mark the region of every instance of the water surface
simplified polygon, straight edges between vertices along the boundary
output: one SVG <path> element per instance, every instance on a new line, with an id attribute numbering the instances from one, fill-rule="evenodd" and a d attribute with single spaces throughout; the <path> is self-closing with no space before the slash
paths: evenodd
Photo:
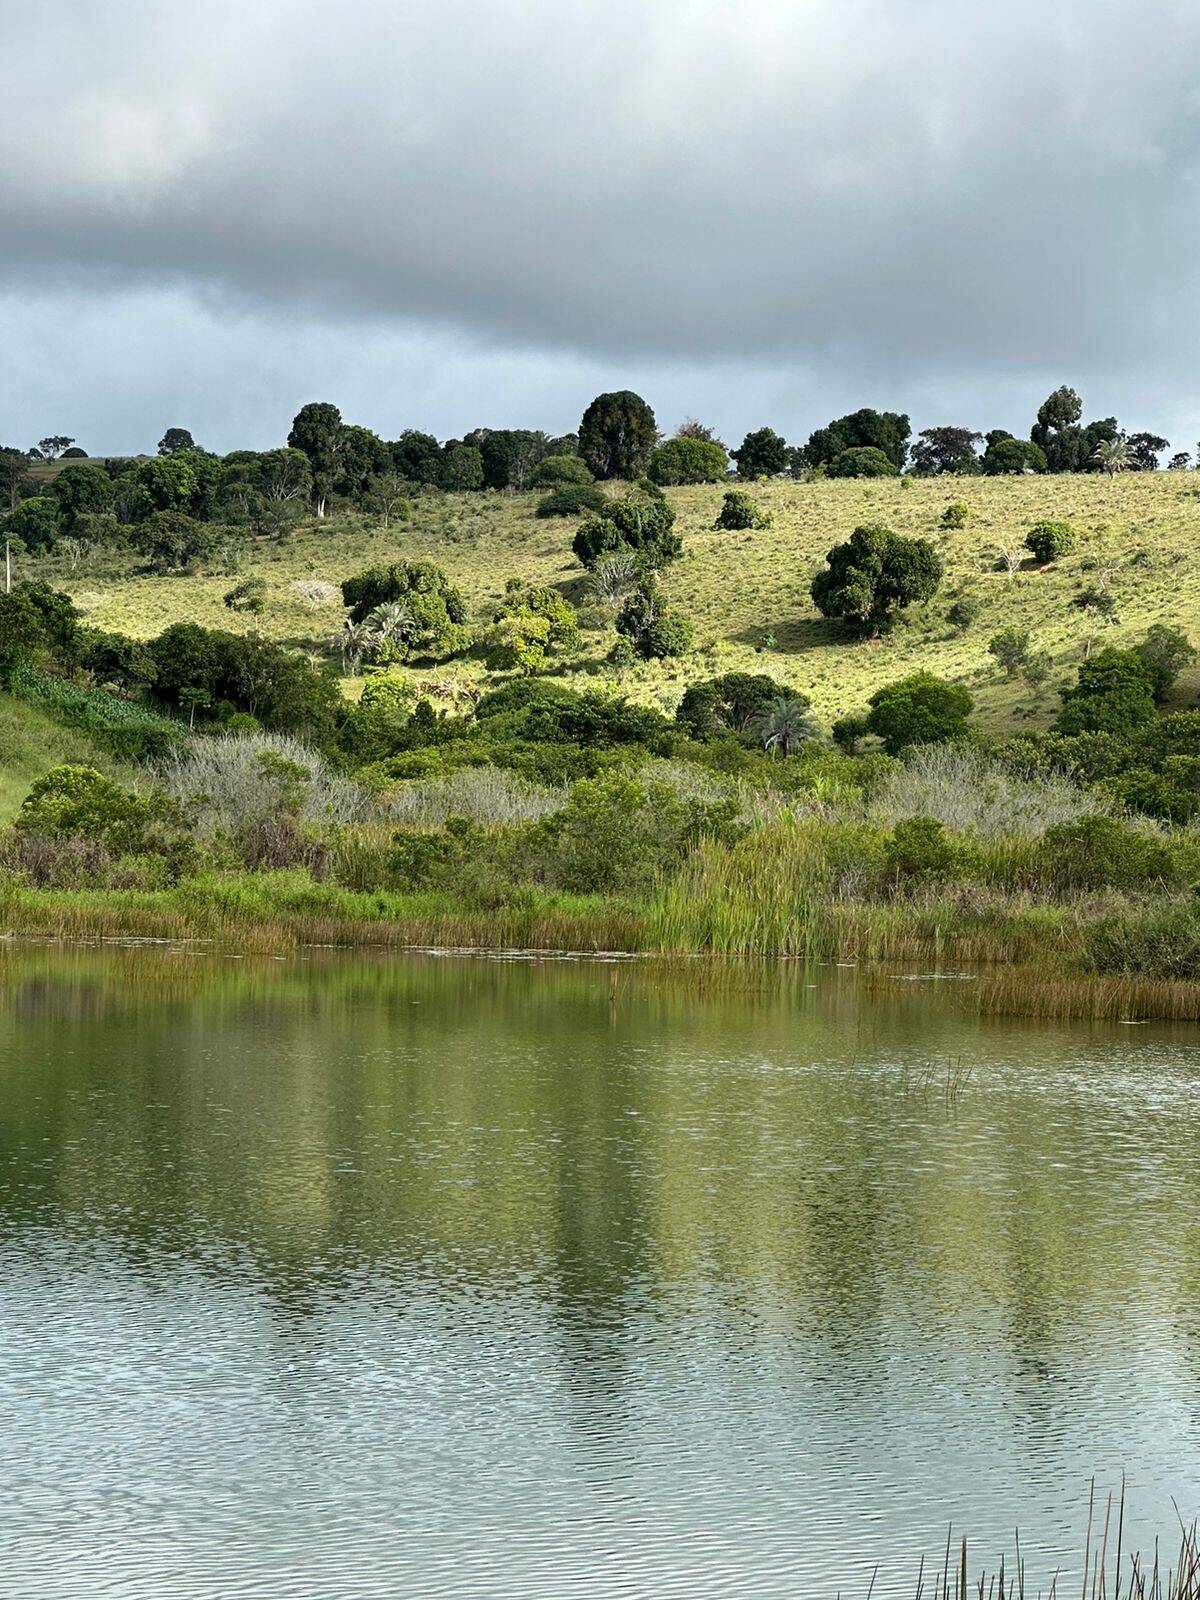
<path id="1" fill-rule="evenodd" d="M 911 1593 L 917 1555 L 941 1549 L 949 1521 L 997 1556 L 1019 1520 L 1031 1576 L 1072 1564 L 1082 1539 L 1088 1481 L 1129 1482 L 1134 1536 L 1171 1535 L 1172 1502 L 1200 1511 L 1200 1061 L 1195 1030 L 975 1022 L 956 1001 L 956 988 L 839 970 L 766 969 L 756 981 L 724 984 L 628 964 L 336 955 L 258 962 L 159 950 L 79 951 L 14 947 L 0 957 L 0 1587 L 2 1596 L 288 1597 L 782 1597 L 865 1593 Z"/>

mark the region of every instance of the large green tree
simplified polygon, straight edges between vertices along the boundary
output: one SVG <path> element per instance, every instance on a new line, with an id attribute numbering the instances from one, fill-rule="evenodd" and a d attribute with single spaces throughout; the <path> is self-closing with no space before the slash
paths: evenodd
<path id="1" fill-rule="evenodd" d="M 866 448 L 880 449 L 892 462 L 897 472 L 902 471 L 906 461 L 911 430 L 910 418 L 905 414 L 879 412 L 871 408 L 864 408 L 835 420 L 825 427 L 814 431 L 802 452 L 803 464 L 811 468 L 826 465 L 847 450 Z"/>
<path id="2" fill-rule="evenodd" d="M 647 402 L 634 392 L 628 390 L 602 394 L 595 398 L 584 411 L 579 430 L 579 452 L 595 476 L 600 479 L 619 478 L 633 480 L 645 474 L 658 439 L 658 432 L 654 414 Z"/>
<path id="3" fill-rule="evenodd" d="M 747 433 L 740 447 L 731 454 L 737 465 L 739 477 L 749 480 L 777 475 L 785 471 L 789 460 L 788 446 L 782 436 L 768 426 Z"/>
<path id="4" fill-rule="evenodd" d="M 303 406 L 294 419 L 287 441 L 289 447 L 302 451 L 308 459 L 311 468 L 313 505 L 318 518 L 324 518 L 328 495 L 333 491 L 340 471 L 344 429 L 339 409 L 331 403 L 313 402 Z"/>
<path id="5" fill-rule="evenodd" d="M 855 529 L 849 540 L 830 549 L 827 568 L 814 577 L 811 589 L 813 601 L 824 615 L 850 623 L 868 635 L 875 636 L 893 626 L 897 611 L 914 602 L 928 600 L 936 591 L 942 575 L 942 564 L 929 540 L 905 538 L 880 525 L 862 525 Z"/>

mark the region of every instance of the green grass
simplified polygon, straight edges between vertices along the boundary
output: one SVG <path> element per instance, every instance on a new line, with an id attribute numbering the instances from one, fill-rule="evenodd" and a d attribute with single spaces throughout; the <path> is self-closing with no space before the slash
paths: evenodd
<path id="1" fill-rule="evenodd" d="M 1089 628 L 1071 598 L 1101 572 L 1118 603 L 1119 621 L 1095 630 L 1098 642 L 1134 641 L 1155 621 L 1183 627 L 1200 640 L 1200 566 L 1194 553 L 1200 525 L 1200 476 L 1165 472 L 1107 480 L 1097 475 L 1034 478 L 762 484 L 751 491 L 775 516 L 771 528 L 747 533 L 719 532 L 712 527 L 724 486 L 670 490 L 686 552 L 663 580 L 668 597 L 696 624 L 696 651 L 682 660 L 634 667 L 618 681 L 633 698 L 673 709 L 686 683 L 696 676 L 737 669 L 766 672 L 809 693 L 824 722 L 859 707 L 878 685 L 922 668 L 966 684 L 977 697 L 980 725 L 998 732 L 1046 725 L 1057 706 L 1056 685 L 1072 678 Z M 91 556 L 87 570 L 71 571 L 59 560 L 26 563 L 25 576 L 47 576 L 70 592 L 95 624 L 146 637 L 181 618 L 239 630 L 253 625 L 269 636 L 322 656 L 343 615 L 337 606 L 312 611 L 288 589 L 297 578 L 318 577 L 334 583 L 370 563 L 420 555 L 438 561 L 465 593 L 473 622 L 487 621 L 510 575 L 556 584 L 572 599 L 582 598 L 582 573 L 570 550 L 575 521 L 535 519 L 536 494 L 487 494 L 420 498 L 409 523 L 377 530 L 363 517 L 301 529 L 287 544 L 255 544 L 236 576 L 262 576 L 269 586 L 266 612 L 252 624 L 221 604 L 236 577 L 152 577 Z M 901 533 L 934 539 L 947 567 L 941 592 L 929 606 L 916 609 L 885 643 L 854 642 L 817 614 L 808 595 L 811 576 L 830 546 L 866 521 L 881 521 Z M 1013 576 L 996 569 L 998 546 L 1019 546 L 1034 523 L 1046 518 L 1071 522 L 1080 538 L 1074 554 L 1042 572 L 1030 565 Z M 1051 654 L 1055 672 L 1041 693 L 1002 677 L 985 646 L 1002 626 L 1029 628 L 1035 649 Z M 560 671 L 564 682 L 582 684 L 612 677 L 603 659 L 615 636 L 610 627 L 589 626 L 581 655 Z M 422 679 L 459 681 L 484 676 L 478 660 L 415 668 Z M 946 622 L 947 607 L 963 591 L 980 603 L 979 617 L 964 636 Z M 940 513 L 954 499 L 971 508 L 963 530 L 942 532 Z M 1200 671 L 1181 678 L 1175 703 L 1189 704 L 1200 687 Z"/>
<path id="2" fill-rule="evenodd" d="M 0 825 L 8 823 L 15 814 L 34 780 L 52 766 L 68 762 L 95 766 L 109 775 L 131 781 L 133 775 L 113 759 L 83 731 L 65 726 L 44 708 L 0 693 Z"/>

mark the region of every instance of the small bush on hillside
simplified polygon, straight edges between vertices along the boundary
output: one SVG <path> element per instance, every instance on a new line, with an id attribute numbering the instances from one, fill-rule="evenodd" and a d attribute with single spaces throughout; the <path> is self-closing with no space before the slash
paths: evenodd
<path id="1" fill-rule="evenodd" d="M 725 494 L 722 506 L 714 522 L 714 528 L 735 531 L 764 528 L 770 526 L 773 519 L 771 513 L 760 508 L 750 494 L 743 490 L 732 490 Z"/>
<path id="2" fill-rule="evenodd" d="M 512 578 L 506 586 L 506 595 L 488 636 L 487 667 L 493 671 L 515 670 L 530 673 L 541 670 L 550 655 L 561 655 L 579 648 L 580 632 L 575 610 L 556 588 L 529 584 Z"/>
<path id="3" fill-rule="evenodd" d="M 142 847 L 148 827 L 164 813 L 161 805 L 137 795 L 89 767 L 62 765 L 51 768 L 34 783 L 21 807 L 14 826 L 23 831 L 40 833 L 52 837 L 83 837 L 121 852 L 133 852 Z"/>
<path id="4" fill-rule="evenodd" d="M 1013 679 L 1017 677 L 1028 659 L 1030 647 L 1030 635 L 1029 630 L 1010 625 L 992 637 L 987 646 L 989 652 L 1001 667 L 1008 678 Z"/>
<path id="5" fill-rule="evenodd" d="M 947 609 L 947 619 L 959 634 L 966 633 L 978 617 L 982 609 L 978 601 L 968 596 L 961 596 Z"/>
<path id="6" fill-rule="evenodd" d="M 657 447 L 650 460 L 649 477 L 659 485 L 677 485 L 719 482 L 728 475 L 729 459 L 723 447 L 714 441 L 687 437 L 677 437 L 666 441 Z"/>
<path id="7" fill-rule="evenodd" d="M 1054 724 L 1054 732 L 1070 736 L 1091 733 L 1125 734 L 1155 721 L 1154 680 L 1151 670 L 1136 651 L 1109 648 L 1099 652 L 1080 666 L 1076 684 L 1062 693 L 1062 707 Z"/>
<path id="8" fill-rule="evenodd" d="M 535 510 L 536 517 L 543 518 L 577 516 L 586 511 L 602 512 L 608 503 L 608 498 L 602 489 L 590 483 L 562 483 L 539 501 Z"/>
<path id="9" fill-rule="evenodd" d="M 617 617 L 616 625 L 618 632 L 629 638 L 636 653 L 643 660 L 660 659 L 682 655 L 690 648 L 693 636 L 692 624 L 686 619 L 668 610 L 654 580 L 651 576 L 635 590 Z"/>
<path id="10" fill-rule="evenodd" d="M 877 690 L 869 699 L 870 710 L 866 719 L 866 730 L 880 738 L 887 754 L 896 754 L 911 745 L 935 743 L 959 738 L 966 732 L 968 719 L 973 707 L 972 697 L 963 686 L 950 683 L 929 672 L 919 672 Z"/>
<path id="11" fill-rule="evenodd" d="M 1023 542 L 1041 565 L 1049 564 L 1070 553 L 1075 547 L 1075 533 L 1068 523 L 1058 521 L 1042 521 L 1035 525 Z"/>
<path id="12" fill-rule="evenodd" d="M 1160 623 L 1151 627 L 1142 643 L 1135 647 L 1135 651 L 1146 667 L 1150 675 L 1153 695 L 1156 702 L 1161 703 L 1168 693 L 1182 669 L 1197 659 L 1197 651 L 1183 632 Z"/>
<path id="13" fill-rule="evenodd" d="M 941 517 L 941 527 L 948 529 L 960 529 L 966 526 L 969 516 L 969 507 L 960 501 L 946 505 Z"/>
<path id="14" fill-rule="evenodd" d="M 224 595 L 223 602 L 226 608 L 236 612 L 259 614 L 265 609 L 267 593 L 267 582 L 261 577 L 252 577 L 242 581 Z"/>

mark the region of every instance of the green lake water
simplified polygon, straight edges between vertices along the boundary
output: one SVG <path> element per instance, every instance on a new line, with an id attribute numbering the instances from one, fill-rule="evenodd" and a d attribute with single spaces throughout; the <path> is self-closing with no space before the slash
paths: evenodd
<path id="1" fill-rule="evenodd" d="M 977 1022 L 960 1003 L 962 982 L 902 982 L 885 972 L 768 968 L 723 982 L 707 967 L 325 953 L 273 962 L 158 949 L 105 951 L 8 946 L 0 957 L 0 1597 L 423 1597 L 554 1600 L 569 1596 L 740 1600 L 866 1594 L 912 1594 L 920 1553 L 941 1561 L 948 1523 L 971 1533 L 973 1555 L 998 1557 L 1019 1522 L 1032 1592 L 1079 1561 L 1089 1486 L 1130 1485 L 1125 1541 L 1171 1540 L 1175 1512 L 1200 1513 L 1200 1034 L 1195 1029 Z"/>

